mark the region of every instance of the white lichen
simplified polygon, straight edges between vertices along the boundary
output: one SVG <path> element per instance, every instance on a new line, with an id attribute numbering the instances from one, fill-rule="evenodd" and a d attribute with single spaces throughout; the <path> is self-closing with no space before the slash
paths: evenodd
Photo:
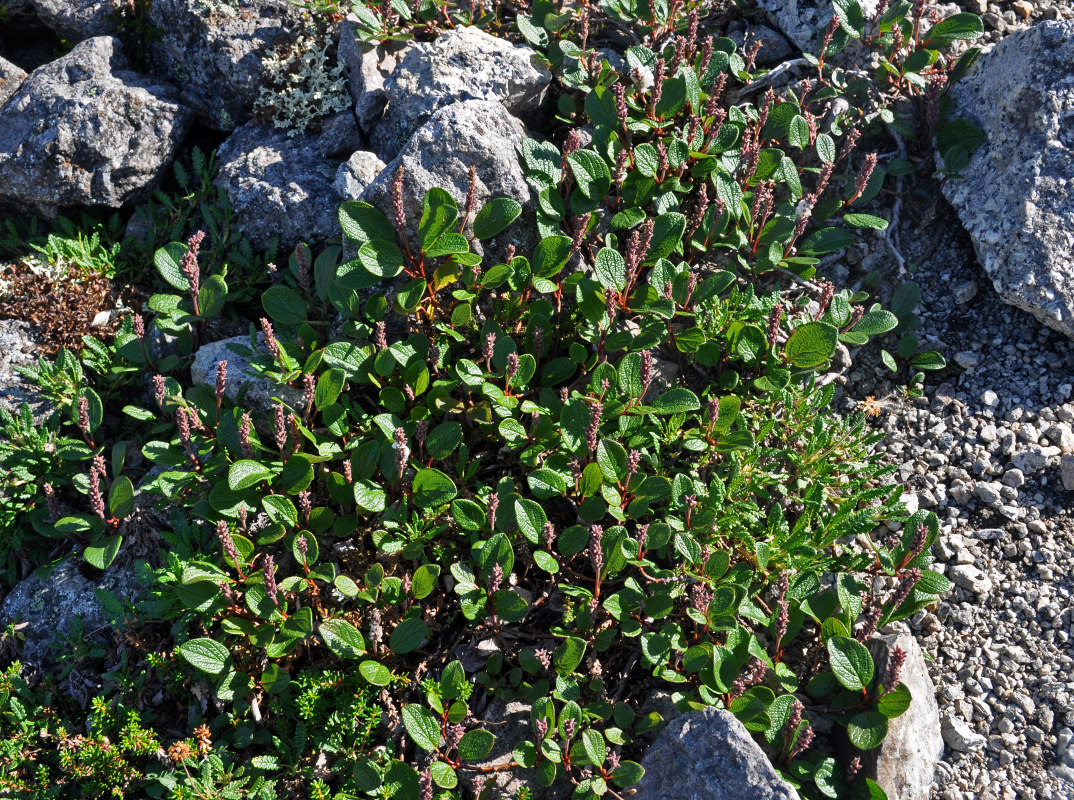
<path id="1" fill-rule="evenodd" d="M 328 115 L 348 108 L 352 102 L 347 89 L 344 68 L 335 57 L 335 50 L 329 37 L 307 30 L 290 43 L 275 49 L 261 59 L 266 71 L 266 79 L 255 102 L 254 110 L 272 120 L 275 127 L 287 129 L 289 136 L 300 135 Z"/>

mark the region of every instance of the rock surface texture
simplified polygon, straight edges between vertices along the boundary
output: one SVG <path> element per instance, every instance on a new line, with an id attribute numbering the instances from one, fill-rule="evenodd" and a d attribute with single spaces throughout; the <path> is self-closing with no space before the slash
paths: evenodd
<path id="1" fill-rule="evenodd" d="M 227 380 L 225 390 L 226 396 L 234 402 L 245 388 L 245 400 L 251 409 L 257 411 L 269 411 L 275 404 L 273 398 L 278 397 L 294 408 L 302 408 L 302 392 L 287 386 L 282 386 L 256 373 L 251 367 L 248 358 L 232 349 L 231 345 L 250 349 L 250 336 L 238 336 L 213 342 L 198 348 L 191 366 L 191 378 L 194 385 L 215 386 L 218 362 L 227 361 Z M 258 346 L 263 346 L 263 335 L 258 333 Z"/>
<path id="2" fill-rule="evenodd" d="M 531 48 L 494 37 L 474 27 L 463 27 L 441 34 L 433 43 L 414 43 L 407 48 L 398 65 L 383 84 L 387 107 L 371 138 L 374 150 L 385 159 L 394 158 L 413 133 L 431 117 L 437 109 L 460 100 L 475 99 L 500 102 L 512 114 L 523 117 L 534 113 L 542 101 L 550 80 L 550 72 L 535 60 L 536 54 Z"/>
<path id="3" fill-rule="evenodd" d="M 285 131 L 250 123 L 239 128 L 224 142 L 218 153 L 220 167 L 214 183 L 226 191 L 236 215 L 236 225 L 250 240 L 255 249 L 266 249 L 274 236 L 279 236 L 279 246 L 285 252 L 301 241 L 318 241 L 339 233 L 337 213 L 338 200 L 333 185 L 340 161 L 322 157 L 317 135 L 288 136 Z"/>
<path id="4" fill-rule="evenodd" d="M 0 57 L 0 108 L 12 97 L 29 74 L 15 64 Z"/>
<path id="5" fill-rule="evenodd" d="M 798 800 L 797 792 L 778 776 L 767 757 L 740 721 L 725 710 L 709 707 L 701 711 L 688 713 L 672 721 L 651 746 L 642 763 L 646 772 L 632 800 Z"/>
<path id="6" fill-rule="evenodd" d="M 962 171 L 966 179 L 944 183 L 944 191 L 971 237 L 979 259 L 1002 300 L 1027 311 L 1047 325 L 1074 338 L 1074 265 L 1069 258 L 1074 245 L 1074 199 L 1070 187 L 1074 176 L 1074 20 L 1045 22 L 1007 37 L 979 61 L 976 71 L 953 89 L 953 106 L 958 114 L 984 129 L 986 140 Z"/>
<path id="7" fill-rule="evenodd" d="M 912 698 L 909 708 L 900 716 L 889 720 L 889 732 L 880 748 L 866 753 L 862 758 L 865 773 L 886 790 L 889 800 L 928 800 L 937 765 L 943 755 L 944 745 L 935 688 L 920 647 L 914 637 L 906 633 L 879 637 L 868 643 L 876 664 L 877 675 L 884 675 L 891 652 L 896 646 L 908 655 L 900 673 L 900 680 L 910 691 Z"/>
<path id="8" fill-rule="evenodd" d="M 30 0 L 40 20 L 61 37 L 69 41 L 76 42 L 98 36 L 115 34 L 118 30 L 116 11 L 116 4 L 110 0 Z"/>
<path id="9" fill-rule="evenodd" d="M 31 365 L 36 363 L 39 346 L 31 337 L 29 323 L 16 320 L 1 320 L 0 325 L 0 407 L 17 416 L 23 403 L 28 403 L 36 425 L 42 423 L 51 410 L 51 405 L 39 392 L 34 384 L 15 372 L 14 367 Z"/>
<path id="10" fill-rule="evenodd" d="M 179 84 L 183 92 L 183 101 L 195 108 L 204 123 L 216 129 L 228 131 L 246 122 L 267 74 L 261 58 L 273 47 L 294 39 L 301 10 L 287 0 L 236 0 L 226 3 L 211 3 L 200 0 L 153 0 L 147 22 L 163 31 L 160 39 L 150 44 L 150 56 L 155 70 Z"/>
<path id="11" fill-rule="evenodd" d="M 167 168 L 193 119 L 192 111 L 178 102 L 174 88 L 164 82 L 130 72 L 118 39 L 101 36 L 81 43 L 65 56 L 35 70 L 0 110 L 0 201 L 53 217 L 59 207 L 78 204 L 92 204 L 116 207 L 143 196 Z"/>
<path id="12" fill-rule="evenodd" d="M 832 4 L 827 0 L 759 0 L 758 6 L 764 10 L 775 25 L 794 45 L 804 52 L 814 53 L 818 51 L 819 37 L 832 15 Z M 866 20 L 871 20 L 876 12 L 879 0 L 859 0 Z"/>
<path id="13" fill-rule="evenodd" d="M 354 111 L 360 127 L 368 133 L 388 102 L 384 89 L 385 82 L 395 68 L 409 43 L 388 41 L 374 46 L 359 39 L 357 33 L 357 19 L 352 13 L 342 22 L 337 56 L 346 70 L 349 91 L 355 103 Z"/>
<path id="14" fill-rule="evenodd" d="M 470 166 L 476 168 L 475 211 L 492 197 L 507 197 L 518 201 L 524 209 L 520 218 L 498 237 L 484 243 L 475 241 L 475 249 L 483 245 L 492 265 L 513 244 L 520 253 L 529 252 L 536 242 L 533 201 L 516 153 L 526 135 L 523 125 L 498 102 L 471 100 L 450 105 L 435 113 L 410 140 L 404 149 L 363 193 L 360 199 L 377 207 L 392 218 L 391 185 L 400 166 L 404 169 L 403 190 L 404 208 L 411 245 L 416 245 L 416 236 L 424 195 L 430 188 L 441 187 L 452 195 L 461 209 L 467 197 Z M 469 223 L 466 233 L 473 233 Z"/>

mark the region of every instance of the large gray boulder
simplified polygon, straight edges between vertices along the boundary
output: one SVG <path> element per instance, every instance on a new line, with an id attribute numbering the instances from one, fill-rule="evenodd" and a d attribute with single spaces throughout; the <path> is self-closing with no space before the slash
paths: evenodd
<path id="1" fill-rule="evenodd" d="M 150 43 L 150 57 L 155 70 L 181 85 L 184 101 L 196 109 L 205 124 L 222 131 L 231 130 L 247 121 L 268 72 L 261 59 L 272 48 L 295 40 L 303 11 L 288 0 L 230 0 L 226 2 L 206 2 L 202 0 L 153 0 L 147 22 L 163 31 L 161 37 Z"/>
<path id="2" fill-rule="evenodd" d="M 360 199 L 375 206 L 392 218 L 391 186 L 399 166 L 403 167 L 403 204 L 411 247 L 417 247 L 416 234 L 425 193 L 435 186 L 450 192 L 462 210 L 467 196 L 470 166 L 476 169 L 475 212 L 493 197 L 509 197 L 524 206 L 521 216 L 499 236 L 486 242 L 474 241 L 474 249 L 483 252 L 489 265 L 502 259 L 510 244 L 521 254 L 529 254 L 536 243 L 537 234 L 534 219 L 534 200 L 526 181 L 516 153 L 527 133 L 524 126 L 498 102 L 471 100 L 452 104 L 439 110 L 412 137 L 403 150 L 364 191 Z M 472 234 L 472 214 L 465 233 Z"/>
<path id="3" fill-rule="evenodd" d="M 116 3 L 112 0 L 29 0 L 41 21 L 61 38 L 73 42 L 78 42 L 92 37 L 114 35 L 119 31 Z"/>
<path id="4" fill-rule="evenodd" d="M 59 207 L 71 205 L 100 205 L 115 207 L 144 196 L 167 168 L 194 118 L 192 111 L 178 101 L 174 88 L 162 81 L 130 72 L 118 38 L 98 37 L 81 42 L 70 53 L 35 70 L 0 110 L 0 201 L 52 217 Z"/>
<path id="5" fill-rule="evenodd" d="M 374 151 L 387 160 L 395 156 L 413 133 L 439 109 L 459 100 L 474 99 L 499 102 L 512 114 L 523 118 L 533 115 L 541 104 L 551 78 L 548 69 L 536 60 L 536 52 L 527 46 L 511 43 L 473 27 L 462 27 L 443 33 L 432 43 L 413 43 L 403 54 L 401 60 L 383 84 L 387 106 L 371 137 Z"/>
<path id="6" fill-rule="evenodd" d="M 1070 258 L 1074 241 L 1074 20 L 1044 22 L 1007 37 L 981 58 L 975 71 L 952 89 L 954 115 L 968 119 L 984 130 L 986 139 L 962 171 L 965 179 L 945 182 L 944 193 L 958 213 L 973 242 L 978 258 L 1003 301 L 1025 310 L 1050 327 L 1074 338 L 1074 263 Z"/>
<path id="7" fill-rule="evenodd" d="M 279 398 L 294 409 L 302 410 L 303 391 L 286 385 L 282 385 L 260 375 L 252 368 L 250 361 L 254 356 L 253 351 L 248 357 L 238 351 L 250 349 L 250 336 L 239 336 L 220 340 L 203 346 L 197 350 L 191 366 L 192 385 L 215 387 L 219 361 L 227 361 L 225 395 L 233 402 L 238 402 L 240 393 L 245 392 L 244 401 L 247 408 L 254 412 L 267 412 L 276 404 L 274 398 Z M 257 336 L 258 345 L 263 351 L 257 355 L 264 354 L 264 337 L 260 332 Z"/>
<path id="8" fill-rule="evenodd" d="M 213 183 L 226 191 L 235 214 L 236 227 L 248 237 L 255 249 L 266 249 L 273 236 L 278 235 L 280 246 L 285 253 L 301 241 L 321 241 L 339 233 L 337 211 L 338 201 L 333 184 L 341 160 L 325 158 L 321 153 L 318 136 L 311 134 L 291 136 L 284 130 L 249 123 L 235 130 L 218 151 L 219 169 Z"/>
<path id="9" fill-rule="evenodd" d="M 864 775 L 872 779 L 886 791 L 889 800 L 928 800 L 932 788 L 935 770 L 945 751 L 936 692 L 920 647 L 912 635 L 904 633 L 873 638 L 869 643 L 878 675 L 885 674 L 891 652 L 897 647 L 907 654 L 899 678 L 910 691 L 912 698 L 909 708 L 900 716 L 890 720 L 887 737 L 879 748 L 862 754 Z"/>
<path id="10" fill-rule="evenodd" d="M 71 625 L 76 615 L 82 619 L 82 635 L 103 642 L 110 627 L 104 608 L 97 594 L 98 589 L 106 590 L 119 599 L 133 602 L 147 595 L 130 559 L 120 559 L 101 575 L 87 577 L 91 570 L 77 557 L 71 557 L 59 565 L 44 579 L 31 576 L 15 586 L 0 605 L 0 625 L 10 622 L 27 623 L 20 629 L 24 639 L 20 659 L 26 666 L 47 670 L 57 662 L 50 645 L 73 633 Z"/>
<path id="11" fill-rule="evenodd" d="M 26 72 L 15 64 L 0 57 L 0 107 L 2 107 L 15 93 L 28 76 Z"/>
<path id="12" fill-rule="evenodd" d="M 798 793 L 778 775 L 768 758 L 740 721 L 726 710 L 708 707 L 700 711 L 691 712 L 675 719 L 667 726 L 647 752 L 642 762 L 645 773 L 632 800 L 798 800 Z"/>

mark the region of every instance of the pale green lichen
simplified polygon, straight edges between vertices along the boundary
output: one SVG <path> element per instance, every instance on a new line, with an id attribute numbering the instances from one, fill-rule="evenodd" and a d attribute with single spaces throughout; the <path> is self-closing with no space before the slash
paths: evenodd
<path id="1" fill-rule="evenodd" d="M 310 28 L 289 44 L 275 49 L 261 60 L 268 74 L 253 107 L 255 111 L 272 120 L 276 128 L 286 128 L 289 136 L 301 135 L 328 115 L 348 108 L 351 103 L 343 67 L 335 58 L 335 49 L 329 37 L 321 35 Z"/>

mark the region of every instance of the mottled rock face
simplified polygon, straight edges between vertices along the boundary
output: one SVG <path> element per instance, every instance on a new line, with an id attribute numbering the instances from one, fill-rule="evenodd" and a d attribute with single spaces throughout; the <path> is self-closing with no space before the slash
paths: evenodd
<path id="1" fill-rule="evenodd" d="M 191 110 L 179 102 L 173 86 L 129 71 L 117 38 L 100 37 L 83 41 L 67 55 L 35 70 L 0 109 L 0 201 L 51 217 L 59 207 L 80 204 L 116 207 L 145 195 L 167 167 L 194 118 Z"/>
<path id="2" fill-rule="evenodd" d="M 971 237 L 979 259 L 1003 301 L 1025 310 L 1050 327 L 1074 338 L 1074 267 L 1069 256 L 1074 247 L 1074 194 L 1071 189 L 1074 172 L 1074 20 L 1061 22 L 1045 22 L 1006 38 L 980 60 L 975 72 L 953 88 L 952 115 L 968 119 L 984 130 L 986 140 L 961 172 L 965 179 L 945 182 L 944 191 Z"/>
<path id="3" fill-rule="evenodd" d="M 257 374 L 250 365 L 251 356 L 247 357 L 236 351 L 233 347 L 250 349 L 250 339 L 247 335 L 220 340 L 203 346 L 196 352 L 191 368 L 192 384 L 199 386 L 215 386 L 218 364 L 226 360 L 227 381 L 225 391 L 229 399 L 236 402 L 240 393 L 245 390 L 245 401 L 252 411 L 267 411 L 275 405 L 272 398 L 279 397 L 294 408 L 300 408 L 302 403 L 302 392 L 287 386 L 282 386 Z M 258 333 L 258 342 L 263 344 L 263 337 Z"/>
<path id="4" fill-rule="evenodd" d="M 353 200 L 358 198 L 369 184 L 373 182 L 386 166 L 375 154 L 365 151 L 357 151 L 351 154 L 350 158 L 339 167 L 333 184 L 339 200 Z"/>
<path id="5" fill-rule="evenodd" d="M 487 263 L 493 264 L 502 259 L 508 245 L 513 245 L 519 253 L 530 253 L 536 242 L 536 229 L 533 221 L 534 201 L 518 161 L 517 150 L 526 135 L 523 125 L 498 102 L 471 100 L 450 105 L 436 112 L 413 136 L 403 150 L 367 188 L 360 199 L 377 207 L 392 218 L 390 186 L 400 165 L 404 171 L 403 191 L 404 207 L 412 247 L 416 245 L 416 231 L 421 215 L 422 201 L 426 192 L 433 187 L 441 187 L 452 195 L 461 209 L 467 196 L 469 170 L 472 165 L 476 169 L 475 210 L 493 197 L 508 197 L 521 203 L 524 209 L 520 217 L 499 236 L 487 242 L 474 242 L 475 249 L 483 246 Z"/>
<path id="6" fill-rule="evenodd" d="M 413 133 L 431 117 L 436 110 L 459 100 L 476 99 L 499 102 L 514 116 L 525 117 L 536 112 L 541 103 L 550 80 L 550 72 L 535 60 L 535 51 L 523 45 L 515 45 L 472 27 L 463 27 L 441 34 L 433 43 L 413 43 L 404 53 L 399 63 L 383 84 L 387 106 L 371 137 L 372 148 L 385 159 L 394 157 Z"/>
<path id="7" fill-rule="evenodd" d="M 18 366 L 28 366 L 36 363 L 40 347 L 32 338 L 29 323 L 17 320 L 0 320 L 0 407 L 15 415 L 19 413 L 23 403 L 29 404 L 35 424 L 41 424 L 52 410 L 52 406 L 40 393 L 36 385 L 19 375 L 14 368 Z"/>
<path id="8" fill-rule="evenodd" d="M 287 0 L 154 0 L 148 21 L 163 31 L 160 39 L 150 44 L 150 58 L 156 72 L 167 77 L 181 87 L 183 100 L 195 108 L 204 123 L 219 130 L 231 130 L 247 121 L 266 76 L 261 57 L 274 47 L 296 39 L 301 10 Z"/>
<path id="9" fill-rule="evenodd" d="M 709 707 L 703 710 L 686 714 L 672 721 L 648 750 L 642 763 L 646 773 L 632 798 L 638 800 L 797 800 L 798 796 L 794 789 L 779 777 L 768 758 L 740 721 L 726 710 Z"/>
<path id="10" fill-rule="evenodd" d="M 255 249 L 267 249 L 271 238 L 278 235 L 281 249 L 285 252 L 300 241 L 320 241 L 338 233 L 337 199 L 333 184 L 340 161 L 322 157 L 317 135 L 288 136 L 285 131 L 251 123 L 236 130 L 224 143 L 218 151 L 219 171 L 213 183 L 226 191 L 235 213 L 236 225 L 251 241 Z"/>
<path id="11" fill-rule="evenodd" d="M 407 42 L 390 41 L 378 44 L 364 43 L 358 37 L 357 18 L 350 14 L 341 25 L 338 56 L 346 71 L 348 79 L 348 87 L 355 104 L 355 114 L 361 128 L 368 133 L 388 102 L 383 86 L 411 44 Z"/>
<path id="12" fill-rule="evenodd" d="M 42 22 L 59 36 L 64 39 L 75 42 L 98 36 L 114 35 L 118 30 L 116 6 L 113 0 L 29 0 Z"/>
<path id="13" fill-rule="evenodd" d="M 109 626 L 104 609 L 96 594 L 98 588 L 104 589 L 120 599 L 134 601 L 145 595 L 131 562 L 113 565 L 99 577 L 87 577 L 83 572 L 80 559 L 70 558 L 59 566 L 45 579 L 30 577 L 17 584 L 0 605 L 0 622 L 18 621 L 28 623 L 21 631 L 25 637 L 20 658 L 26 665 L 41 669 L 56 662 L 49 646 L 71 632 L 71 624 L 75 616 L 81 616 L 84 635 L 101 640 L 100 632 Z"/>
<path id="14" fill-rule="evenodd" d="M 819 36 L 833 14 L 831 0 L 760 0 L 759 5 L 768 15 L 777 28 L 796 46 L 804 52 L 814 53 L 818 51 Z M 859 0 L 866 20 L 872 20 L 878 7 L 878 0 Z"/>
<path id="15" fill-rule="evenodd" d="M 27 73 L 16 65 L 0 57 L 0 108 L 8 101 L 27 77 Z"/>
<path id="16" fill-rule="evenodd" d="M 866 775 L 874 780 L 887 792 L 889 800 L 928 800 L 937 765 L 943 755 L 944 745 L 935 688 L 930 676 L 921 650 L 914 637 L 908 634 L 880 636 L 868 643 L 876 664 L 877 674 L 884 675 L 892 649 L 898 647 L 908 655 L 900 672 L 900 680 L 910 691 L 913 700 L 905 713 L 890 720 L 888 734 L 880 748 L 866 753 L 862 760 Z"/>

